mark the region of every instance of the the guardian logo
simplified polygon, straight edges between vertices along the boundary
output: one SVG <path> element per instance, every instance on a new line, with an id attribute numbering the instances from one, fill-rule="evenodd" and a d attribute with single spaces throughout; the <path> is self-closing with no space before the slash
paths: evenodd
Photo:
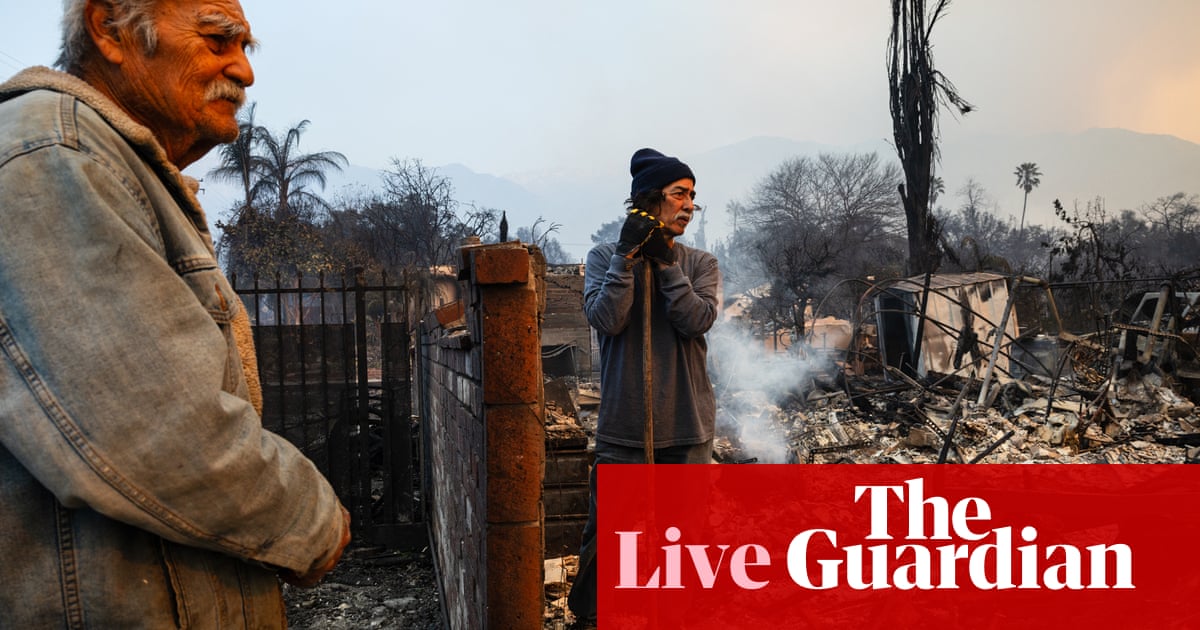
<path id="1" fill-rule="evenodd" d="M 987 500 L 971 496 L 951 505 L 945 497 L 925 497 L 923 479 L 914 478 L 901 485 L 856 486 L 853 500 L 870 508 L 870 527 L 865 539 L 880 544 L 839 546 L 836 529 L 806 529 L 792 538 L 786 550 L 786 570 L 793 584 L 805 589 L 824 590 L 846 587 L 856 590 L 883 589 L 919 590 L 952 589 L 968 586 L 984 590 L 1035 589 L 1055 590 L 1132 589 L 1132 550 L 1125 544 L 1079 546 L 1041 543 L 1034 526 L 987 528 L 992 516 Z M 773 561 L 770 551 L 761 544 L 680 544 L 684 534 L 674 525 L 663 532 L 669 544 L 661 547 L 661 560 L 645 581 L 640 580 L 638 563 L 640 531 L 619 531 L 619 589 L 684 589 L 684 572 L 693 573 L 702 588 L 710 589 L 723 574 L 741 589 L 756 590 L 768 586 L 767 572 Z M 899 541 L 888 526 L 889 508 L 902 506 L 907 510 L 907 530 Z"/>

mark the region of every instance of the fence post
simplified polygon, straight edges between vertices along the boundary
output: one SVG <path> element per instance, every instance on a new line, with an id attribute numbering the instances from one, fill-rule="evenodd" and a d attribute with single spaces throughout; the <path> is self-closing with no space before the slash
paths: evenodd
<path id="1" fill-rule="evenodd" d="M 364 271 L 362 267 L 354 267 L 354 274 L 356 385 L 357 399 L 355 422 L 357 430 L 355 452 L 356 456 L 355 479 L 357 487 L 353 517 L 362 527 L 370 524 L 370 454 L 369 447 L 370 393 L 368 379 L 368 366 L 366 332 L 366 297 Z"/>

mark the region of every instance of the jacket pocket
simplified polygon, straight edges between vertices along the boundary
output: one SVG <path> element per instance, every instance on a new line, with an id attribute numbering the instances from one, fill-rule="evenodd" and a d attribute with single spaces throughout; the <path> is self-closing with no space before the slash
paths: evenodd
<path id="1" fill-rule="evenodd" d="M 234 334 L 232 322 L 240 306 L 240 299 L 230 285 L 213 259 L 206 257 L 199 257 L 175 262 L 179 276 L 183 278 L 220 331 L 227 346 L 225 372 L 222 383 L 223 390 L 248 399 L 248 395 L 239 350 Z"/>
<path id="2" fill-rule="evenodd" d="M 277 577 L 267 570 L 218 553 L 162 541 L 163 560 L 175 599 L 179 627 L 198 630 L 230 628 L 264 630 L 280 630 L 286 627 L 282 594 Z"/>

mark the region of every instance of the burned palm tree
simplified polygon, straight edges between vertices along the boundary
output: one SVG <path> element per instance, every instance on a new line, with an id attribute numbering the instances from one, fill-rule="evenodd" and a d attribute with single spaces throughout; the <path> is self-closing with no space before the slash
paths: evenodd
<path id="1" fill-rule="evenodd" d="M 910 274 L 924 273 L 936 268 L 939 257 L 937 249 L 938 227 L 930 207 L 935 168 L 938 157 L 938 108 L 946 104 L 964 115 L 973 109 L 943 74 L 934 68 L 930 36 L 934 25 L 944 14 L 951 0 L 937 0 L 931 12 L 926 12 L 926 0 L 892 0 L 892 30 L 888 41 L 889 59 L 890 108 L 892 117 L 895 146 L 904 172 L 904 183 L 898 185 L 906 216 L 909 251 L 908 270 Z"/>

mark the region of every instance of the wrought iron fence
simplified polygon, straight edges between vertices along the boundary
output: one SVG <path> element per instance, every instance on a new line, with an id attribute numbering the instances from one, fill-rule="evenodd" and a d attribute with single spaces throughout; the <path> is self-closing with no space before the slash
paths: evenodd
<path id="1" fill-rule="evenodd" d="M 392 285 L 385 274 L 370 283 L 360 268 L 344 276 L 277 276 L 266 281 L 256 276 L 242 286 L 236 276 L 231 279 L 248 312 L 254 333 L 264 399 L 263 426 L 296 444 L 326 475 L 353 516 L 355 534 L 380 544 L 401 547 L 424 544 L 425 536 L 421 507 L 419 427 L 412 417 L 410 303 L 406 279 Z"/>

